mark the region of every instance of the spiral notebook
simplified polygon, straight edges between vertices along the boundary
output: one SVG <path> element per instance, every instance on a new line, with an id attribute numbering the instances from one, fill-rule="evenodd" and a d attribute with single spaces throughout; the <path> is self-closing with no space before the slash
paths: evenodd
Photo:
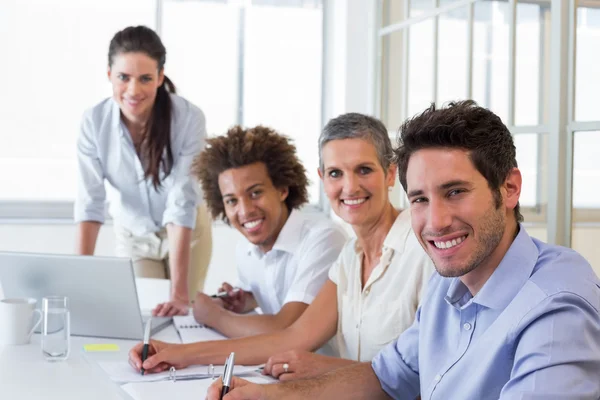
<path id="1" fill-rule="evenodd" d="M 185 316 L 173 316 L 173 323 L 180 336 L 181 339 L 184 344 L 196 342 L 218 340 L 222 340 L 227 339 L 227 337 L 210 328 L 196 322 L 192 314 Z"/>
<path id="2" fill-rule="evenodd" d="M 224 371 L 224 365 L 196 365 L 177 370 L 175 368 L 159 373 L 149 373 L 142 375 L 129 365 L 128 361 L 102 361 L 97 363 L 109 376 L 114 381 L 120 383 L 170 381 L 179 381 L 194 380 L 219 377 Z M 234 369 L 236 376 L 250 373 L 258 370 L 261 366 L 249 366 L 235 365 Z"/>

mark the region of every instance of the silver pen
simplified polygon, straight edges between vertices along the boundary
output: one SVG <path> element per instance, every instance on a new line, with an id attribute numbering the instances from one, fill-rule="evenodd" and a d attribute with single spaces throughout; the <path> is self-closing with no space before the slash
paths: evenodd
<path id="1" fill-rule="evenodd" d="M 228 358 L 225 365 L 224 372 L 223 381 L 223 385 L 220 399 L 222 400 L 225 395 L 229 392 L 231 385 L 231 381 L 233 376 L 233 372 L 235 360 L 235 354 L 233 351 Z"/>

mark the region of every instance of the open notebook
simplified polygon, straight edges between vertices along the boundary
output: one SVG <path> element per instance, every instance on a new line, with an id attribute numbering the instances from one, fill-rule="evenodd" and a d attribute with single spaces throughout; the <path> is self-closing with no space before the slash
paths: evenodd
<path id="1" fill-rule="evenodd" d="M 159 373 L 150 373 L 142 375 L 131 367 L 127 361 L 101 361 L 98 364 L 109 376 L 113 381 L 121 383 L 171 381 L 195 379 L 203 379 L 216 377 L 222 375 L 224 371 L 224 365 L 216 365 L 212 367 L 204 365 L 197 365 L 182 369 L 176 370 L 174 368 L 170 371 L 166 371 Z M 249 366 L 235 365 L 234 370 L 235 375 L 242 375 L 257 371 L 262 366 Z"/>
<path id="2" fill-rule="evenodd" d="M 210 328 L 196 322 L 192 314 L 185 316 L 177 316 L 173 317 L 173 323 L 181 338 L 183 344 L 203 341 L 222 340 L 227 339 L 227 337 L 217 332 Z"/>

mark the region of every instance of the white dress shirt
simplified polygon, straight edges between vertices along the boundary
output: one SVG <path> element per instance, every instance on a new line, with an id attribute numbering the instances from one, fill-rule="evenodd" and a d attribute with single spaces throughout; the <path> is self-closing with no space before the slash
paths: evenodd
<path id="1" fill-rule="evenodd" d="M 174 163 L 170 174 L 165 178 L 161 167 L 161 186 L 156 190 L 153 186 L 151 179 L 144 179 L 144 171 L 130 134 L 121 120 L 119 105 L 110 97 L 85 112 L 77 145 L 78 163 L 78 190 L 74 211 L 74 221 L 93 221 L 104 222 L 106 193 L 104 180 L 108 181 L 110 213 L 118 224 L 139 236 L 158 231 L 169 223 L 194 229 L 197 207 L 201 198 L 199 185 L 189 173 L 190 166 L 193 159 L 204 147 L 206 134 L 204 115 L 200 109 L 181 97 L 171 94 L 172 106 L 171 137 L 171 147 Z"/>
<path id="2" fill-rule="evenodd" d="M 433 273 L 434 269 L 432 261 L 419 244 L 411 228 L 410 210 L 403 210 L 396 219 L 385 239 L 379 263 L 372 271 L 368 280 L 362 289 L 362 266 L 363 252 L 355 238 L 348 242 L 330 271 L 329 278 L 337 285 L 338 321 L 336 344 L 341 357 L 362 362 L 369 361 L 384 347 L 395 339 L 412 324 L 425 287 Z"/>
<path id="3" fill-rule="evenodd" d="M 314 299 L 327 279 L 328 270 L 337 258 L 347 238 L 342 228 L 324 216 L 312 215 L 293 210 L 279 234 L 273 247 L 269 252 L 263 253 L 258 247 L 245 240 L 238 243 L 236 254 L 237 268 L 242 290 L 251 291 L 264 314 L 277 314 L 285 303 L 298 302 L 310 304 Z"/>

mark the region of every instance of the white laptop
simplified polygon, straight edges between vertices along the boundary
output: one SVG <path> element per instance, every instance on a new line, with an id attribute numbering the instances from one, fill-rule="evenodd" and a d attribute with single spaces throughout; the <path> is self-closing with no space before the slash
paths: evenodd
<path id="1" fill-rule="evenodd" d="M 52 295 L 63 295 L 69 298 L 72 335 L 143 340 L 144 324 L 149 315 L 142 316 L 139 304 L 133 267 L 130 259 L 113 257 L 64 255 L 30 253 L 0 252 L 0 284 L 5 298 L 20 297 L 32 297 L 38 300 L 37 307 L 41 309 L 42 297 Z M 152 334 L 171 324 L 171 318 L 154 318 L 152 320 Z"/>

